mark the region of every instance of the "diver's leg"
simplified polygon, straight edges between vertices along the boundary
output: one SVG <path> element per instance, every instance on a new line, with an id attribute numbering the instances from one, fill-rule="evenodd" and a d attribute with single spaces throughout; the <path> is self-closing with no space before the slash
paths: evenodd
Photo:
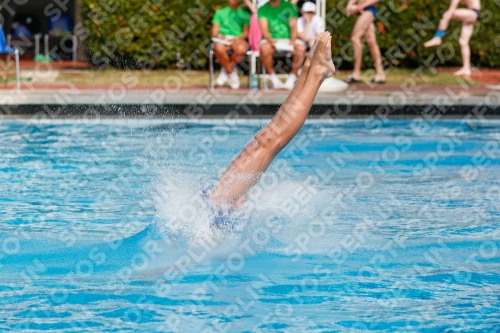
<path id="1" fill-rule="evenodd" d="M 303 86 L 305 82 L 312 62 L 312 58 L 315 51 L 317 45 L 316 40 L 312 46 L 309 53 L 304 62 L 302 72 L 297 82 L 275 116 L 276 117 L 281 112 L 285 112 L 296 98 Z"/>
<path id="2" fill-rule="evenodd" d="M 324 79 L 333 74 L 335 70 L 331 56 L 331 36 L 329 32 L 324 32 L 318 36 L 311 64 L 308 72 L 304 72 L 291 93 L 297 95 L 291 102 L 283 104 L 275 116 L 268 125 L 263 128 L 226 169 L 209 195 L 213 202 L 220 207 L 234 208 L 240 204 L 246 193 L 259 179 L 275 157 L 290 141 L 302 127 L 318 90 Z"/>

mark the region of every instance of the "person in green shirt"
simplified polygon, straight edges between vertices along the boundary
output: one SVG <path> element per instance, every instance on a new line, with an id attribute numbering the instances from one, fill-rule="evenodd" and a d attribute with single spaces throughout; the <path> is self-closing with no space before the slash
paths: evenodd
<path id="1" fill-rule="evenodd" d="M 228 81 L 232 89 L 238 89 L 240 85 L 239 79 L 236 68 L 236 65 L 242 61 L 246 54 L 248 47 L 246 40 L 249 29 L 250 13 L 240 7 L 240 0 L 228 0 L 228 6 L 220 9 L 215 12 L 212 22 L 212 36 L 215 42 L 214 47 L 215 55 L 222 67 L 221 72 L 216 81 L 219 86 L 223 85 Z M 233 51 L 231 55 L 228 54 L 229 51 Z"/>
<path id="2" fill-rule="evenodd" d="M 261 29 L 263 38 L 260 43 L 260 56 L 263 64 L 275 89 L 285 88 L 291 90 L 294 86 L 297 79 L 297 73 L 305 58 L 306 48 L 304 42 L 297 38 L 297 23 L 298 11 L 295 4 L 282 0 L 268 0 L 270 1 L 258 9 L 259 24 Z M 289 50 L 293 52 L 291 73 L 285 83 L 283 84 L 275 74 L 273 66 L 273 53 L 277 50 Z"/>

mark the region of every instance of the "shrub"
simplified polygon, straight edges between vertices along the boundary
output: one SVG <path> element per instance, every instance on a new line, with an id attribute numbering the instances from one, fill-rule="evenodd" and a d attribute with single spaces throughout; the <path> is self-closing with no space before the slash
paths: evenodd
<path id="1" fill-rule="evenodd" d="M 421 44 L 433 36 L 442 14 L 449 7 L 449 1 L 421 0 L 417 1 L 401 0 L 382 1 L 378 6 L 379 13 L 375 22 L 377 29 L 377 39 L 384 59 L 387 63 L 402 67 L 417 67 L 422 64 L 430 61 L 430 57 L 434 55 L 435 60 L 448 66 L 456 66 L 462 64 L 460 49 L 458 42 L 460 34 L 461 22 L 453 20 L 447 30 L 447 34 L 440 47 L 427 49 Z M 500 66 L 500 53 L 496 50 L 500 44 L 500 39 L 497 33 L 500 29 L 500 22 L 492 16 L 500 11 L 500 0 L 482 0 L 482 18 L 475 26 L 475 30 L 470 42 L 472 64 L 489 67 Z M 350 50 L 349 39 L 351 31 L 357 16 L 346 18 L 332 1 L 328 1 L 327 10 L 327 29 L 333 29 L 334 38 L 333 47 L 334 53 L 352 55 L 352 52 L 343 52 L 342 48 Z M 371 57 L 365 47 L 364 64 L 371 65 Z M 348 56 L 341 56 L 345 65 L 352 66 Z M 343 1 L 341 7 L 346 6 Z"/>
<path id="2" fill-rule="evenodd" d="M 83 21 L 90 34 L 85 41 L 89 61 L 97 67 L 102 68 L 111 65 L 121 68 L 151 68 L 155 67 L 170 68 L 176 67 L 198 69 L 207 67 L 207 55 L 210 44 L 211 19 L 215 10 L 225 5 L 227 0 L 201 0 L 197 1 L 167 0 L 122 0 L 118 1 L 98 0 L 82 0 L 82 11 Z M 462 64 L 458 41 L 460 22 L 452 21 L 443 45 L 439 48 L 425 49 L 421 44 L 434 34 L 441 15 L 446 9 L 450 2 L 425 0 L 416 1 L 402 0 L 386 0 L 378 4 L 379 14 L 376 22 L 378 42 L 387 65 L 402 67 L 416 67 L 428 60 L 432 54 L 438 63 L 454 66 Z M 500 52 L 496 51 L 500 43 L 500 38 L 497 34 L 500 29 L 500 21 L 493 17 L 493 13 L 498 13 L 500 9 L 500 0 L 483 0 L 482 19 L 476 26 L 471 40 L 472 62 L 477 66 L 491 67 L 500 66 Z M 327 0 L 327 29 L 332 32 L 333 38 L 332 48 L 338 65 L 346 68 L 352 66 L 352 49 L 349 39 L 351 31 L 357 16 L 346 17 L 343 11 L 347 1 L 339 1 Z M 365 47 L 364 64 L 371 66 L 371 58 Z"/>

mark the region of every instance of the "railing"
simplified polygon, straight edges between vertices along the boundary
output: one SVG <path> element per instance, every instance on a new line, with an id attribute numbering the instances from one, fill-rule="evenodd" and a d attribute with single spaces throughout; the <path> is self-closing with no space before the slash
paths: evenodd
<path id="1" fill-rule="evenodd" d="M 72 61 L 76 63 L 77 57 L 77 38 L 75 34 L 70 36 L 65 36 L 61 38 L 61 42 L 59 46 L 63 48 L 63 51 L 67 52 L 62 46 L 64 40 L 70 38 L 72 42 L 72 46 L 70 50 L 69 50 L 72 54 Z M 49 44 L 50 37 L 47 33 L 42 37 L 44 37 L 44 55 L 47 59 L 50 57 Z M 35 56 L 40 54 L 40 44 L 41 34 L 35 34 L 34 37 Z M 7 34 L 7 43 L 8 47 L 11 47 L 12 38 L 11 34 Z"/>

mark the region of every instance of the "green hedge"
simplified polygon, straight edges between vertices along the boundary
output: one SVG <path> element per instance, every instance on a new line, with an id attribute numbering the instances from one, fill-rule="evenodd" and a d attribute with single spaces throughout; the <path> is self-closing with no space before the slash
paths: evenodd
<path id="1" fill-rule="evenodd" d="M 102 68 L 110 65 L 122 68 L 204 68 L 208 67 L 206 56 L 210 43 L 211 19 L 215 10 L 226 4 L 227 0 L 204 0 L 200 1 L 186 0 L 82 0 L 81 15 L 89 36 L 85 39 L 89 61 L 97 67 Z M 441 15 L 448 7 L 449 1 L 423 0 L 416 1 L 404 0 L 383 0 L 378 6 L 380 19 L 376 21 L 378 32 L 378 41 L 387 65 L 402 67 L 417 67 L 433 54 L 440 63 L 449 66 L 461 65 L 461 59 L 458 41 L 460 22 L 453 21 L 448 30 L 445 42 L 440 48 L 424 49 L 422 43 L 433 35 Z M 482 19 L 471 39 L 472 61 L 477 67 L 500 67 L 500 36 L 500 0 L 482 0 Z M 352 67 L 352 49 L 348 38 L 357 16 L 346 17 L 341 8 L 345 7 L 347 1 L 338 1 L 328 0 L 327 9 L 327 29 L 331 31 L 333 36 L 333 51 L 337 58 L 335 62 L 343 68 Z M 364 64 L 368 67 L 372 65 L 368 52 L 365 48 Z"/>

